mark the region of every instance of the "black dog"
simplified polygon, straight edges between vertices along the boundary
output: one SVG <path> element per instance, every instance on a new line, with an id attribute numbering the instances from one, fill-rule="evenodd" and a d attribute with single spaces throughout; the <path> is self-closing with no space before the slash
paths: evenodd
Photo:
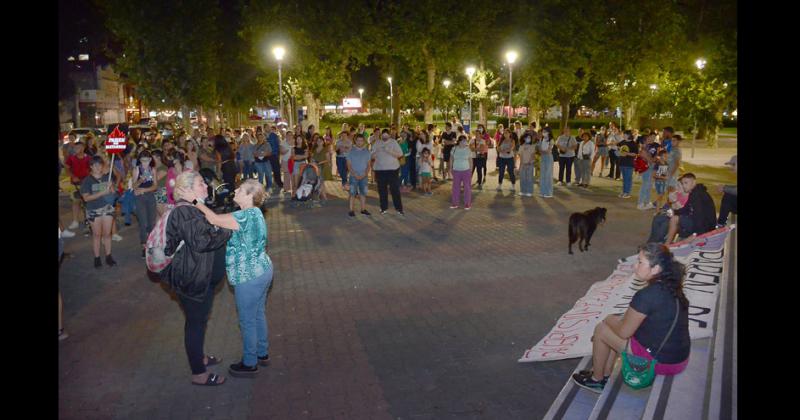
<path id="1" fill-rule="evenodd" d="M 582 213 L 574 213 L 570 216 L 568 233 L 569 239 L 569 254 L 573 254 L 571 245 L 577 241 L 581 252 L 588 251 L 591 238 L 599 224 L 604 224 L 606 217 L 606 209 L 598 207 Z M 584 246 L 581 245 L 581 240 L 584 240 Z"/>

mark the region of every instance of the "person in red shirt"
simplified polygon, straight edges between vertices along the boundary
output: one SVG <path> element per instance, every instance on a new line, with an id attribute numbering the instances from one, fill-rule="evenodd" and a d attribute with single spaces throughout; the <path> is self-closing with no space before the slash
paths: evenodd
<path id="1" fill-rule="evenodd" d="M 85 145 L 79 141 L 74 144 L 75 153 L 69 156 L 65 162 L 70 178 L 72 184 L 75 188 L 75 192 L 71 196 L 72 201 L 73 223 L 67 228 L 73 230 L 79 228 L 79 220 L 83 220 L 86 218 L 81 213 L 79 186 L 84 178 L 89 175 L 91 157 L 85 154 Z"/>

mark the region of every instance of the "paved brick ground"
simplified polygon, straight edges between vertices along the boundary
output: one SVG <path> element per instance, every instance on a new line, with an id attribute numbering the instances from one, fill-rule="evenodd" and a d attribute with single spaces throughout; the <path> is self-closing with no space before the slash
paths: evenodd
<path id="1" fill-rule="evenodd" d="M 437 188 L 430 199 L 410 192 L 402 197 L 407 216 L 378 215 L 374 185 L 367 201 L 373 217 L 348 218 L 344 195 L 335 182 L 328 183 L 331 199 L 324 208 L 293 209 L 283 200 L 270 201 L 268 215 L 270 254 L 277 271 L 267 304 L 272 363 L 254 379 L 229 378 L 223 387 L 192 387 L 183 346 L 183 313 L 169 292 L 146 277 L 143 260 L 139 258 L 136 224 L 121 230 L 124 240 L 114 245 L 118 267 L 93 269 L 90 240 L 80 235 L 66 241 L 65 251 L 73 255 L 61 267 L 60 284 L 64 299 L 65 325 L 71 337 L 60 344 L 60 417 L 67 419 L 124 418 L 173 419 L 222 418 L 318 419 L 541 418 L 555 397 L 578 360 L 528 364 L 516 363 L 523 351 L 538 341 L 593 283 L 609 275 L 618 257 L 631 255 L 648 234 L 652 213 L 635 210 L 636 198 L 617 199 L 622 183 L 594 178 L 591 191 L 556 186 L 555 199 L 509 197 L 508 192 L 495 193 L 497 176 L 490 176 L 489 190 L 475 194 L 473 211 L 449 210 L 449 184 Z M 207 332 L 206 352 L 225 358 L 222 366 L 211 369 L 227 375 L 227 364 L 240 358 L 241 345 L 232 291 L 226 284 L 218 290 Z M 569 256 L 566 250 L 568 214 L 597 206 L 609 208 L 607 223 L 596 234 L 591 252 Z M 69 201 L 61 196 L 62 221 L 69 223 Z"/>

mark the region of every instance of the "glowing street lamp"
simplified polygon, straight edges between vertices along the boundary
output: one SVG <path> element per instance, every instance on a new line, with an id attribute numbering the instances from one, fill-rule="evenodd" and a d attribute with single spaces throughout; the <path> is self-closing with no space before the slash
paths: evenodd
<path id="1" fill-rule="evenodd" d="M 650 89 L 654 91 L 658 89 L 656 88 L 658 88 L 656 84 L 651 84 L 650 87 Z"/>
<path id="2" fill-rule="evenodd" d="M 444 79 L 443 82 L 444 87 L 448 90 L 451 83 L 450 79 Z M 445 123 L 447 120 L 448 107 L 446 106 L 445 106 Z"/>
<path id="3" fill-rule="evenodd" d="M 279 84 L 279 90 L 280 106 L 278 114 L 280 119 L 282 119 L 283 102 L 282 97 L 282 60 L 285 54 L 285 49 L 280 46 L 276 46 L 272 51 L 275 57 L 278 62 Z"/>
<path id="4" fill-rule="evenodd" d="M 704 69 L 704 68 L 706 65 L 706 60 L 702 58 L 700 58 L 695 61 L 695 63 L 696 67 L 700 70 Z"/>
<path id="5" fill-rule="evenodd" d="M 512 79 L 513 75 L 512 70 L 512 65 L 517 59 L 518 55 L 516 51 L 511 50 L 506 53 L 506 59 L 509 65 L 509 110 L 508 114 L 509 120 L 509 124 L 511 123 L 512 97 Z"/>
<path id="6" fill-rule="evenodd" d="M 472 77 L 475 72 L 475 68 L 474 66 L 470 66 L 466 68 L 466 74 L 468 75 L 469 79 L 469 113 L 468 126 L 471 125 L 472 113 L 472 99 L 471 95 L 472 83 Z"/>

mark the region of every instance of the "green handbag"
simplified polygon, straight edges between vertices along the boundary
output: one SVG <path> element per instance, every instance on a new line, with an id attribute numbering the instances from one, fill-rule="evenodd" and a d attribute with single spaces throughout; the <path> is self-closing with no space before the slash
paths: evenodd
<path id="1" fill-rule="evenodd" d="M 677 322 L 679 313 L 679 303 L 676 297 L 676 314 L 671 327 L 667 335 L 662 342 L 652 360 L 629 353 L 629 347 L 630 339 L 626 344 L 625 350 L 621 353 L 622 361 L 622 376 L 626 384 L 635 389 L 640 389 L 648 387 L 654 382 L 655 374 L 655 367 L 657 363 L 657 357 L 666 342 L 671 335 Z"/>

